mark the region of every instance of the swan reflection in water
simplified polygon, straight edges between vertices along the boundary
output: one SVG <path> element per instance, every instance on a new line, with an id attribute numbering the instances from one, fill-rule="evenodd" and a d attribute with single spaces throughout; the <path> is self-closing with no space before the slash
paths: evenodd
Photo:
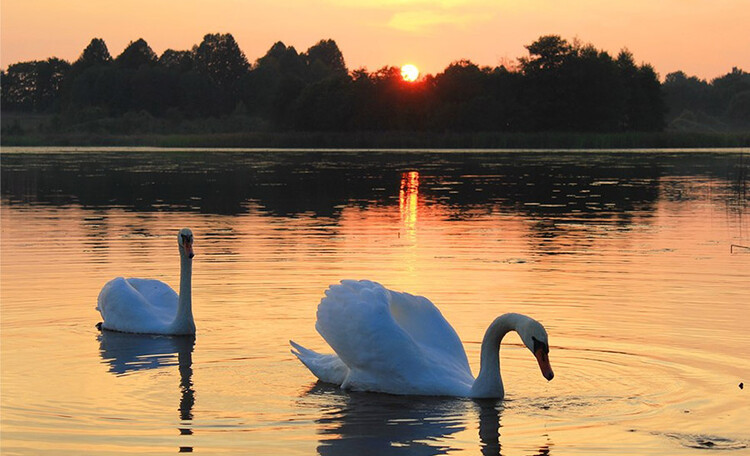
<path id="1" fill-rule="evenodd" d="M 180 374 L 180 392 L 179 415 L 182 426 L 179 429 L 181 435 L 192 435 L 191 422 L 193 418 L 192 410 L 195 402 L 195 393 L 192 380 L 192 355 L 195 343 L 195 336 L 169 336 L 130 334 L 104 330 L 97 336 L 100 343 L 100 355 L 104 363 L 109 365 L 109 373 L 120 376 L 130 374 L 138 371 L 177 366 Z M 180 447 L 181 452 L 192 452 L 192 447 Z"/>
<path id="2" fill-rule="evenodd" d="M 466 429 L 466 415 L 472 404 L 469 400 L 446 398 L 411 396 L 397 396 L 373 393 L 346 392 L 334 385 L 318 382 L 302 399 L 303 403 L 320 409 L 320 417 L 315 421 L 319 424 L 320 444 L 317 452 L 322 456 L 367 455 L 410 455 L 421 456 L 445 454 L 451 450 L 450 442 L 445 438 Z"/>
<path id="3" fill-rule="evenodd" d="M 500 435 L 500 419 L 503 408 L 502 401 L 420 396 L 401 396 L 373 393 L 344 391 L 334 385 L 318 382 L 300 400 L 300 404 L 306 407 L 318 408 L 320 417 L 316 420 L 320 433 L 318 452 L 319 456 L 378 455 L 404 455 L 429 456 L 446 454 L 465 447 L 466 443 L 453 443 L 457 434 L 464 431 L 478 421 L 478 443 L 482 456 L 497 456 L 501 454 Z M 550 454 L 545 447 L 536 454 Z"/>

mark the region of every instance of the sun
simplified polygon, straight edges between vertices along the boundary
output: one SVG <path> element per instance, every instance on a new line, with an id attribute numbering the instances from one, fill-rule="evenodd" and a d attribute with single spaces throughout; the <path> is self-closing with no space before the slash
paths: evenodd
<path id="1" fill-rule="evenodd" d="M 411 64 L 406 64 L 401 67 L 401 73 L 403 80 L 408 82 L 412 82 L 416 81 L 419 76 L 419 69 L 415 65 Z"/>

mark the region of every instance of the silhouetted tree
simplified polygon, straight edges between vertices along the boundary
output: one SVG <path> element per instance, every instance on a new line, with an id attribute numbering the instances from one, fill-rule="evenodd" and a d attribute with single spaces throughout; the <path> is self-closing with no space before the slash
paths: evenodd
<path id="1" fill-rule="evenodd" d="M 640 108 L 635 116 L 631 129 L 637 131 L 661 131 L 665 126 L 665 115 L 666 109 L 660 84 L 657 73 L 651 65 L 645 64 L 639 67 L 638 72 L 638 82 L 637 95 Z"/>
<path id="2" fill-rule="evenodd" d="M 42 112 L 52 109 L 58 101 L 63 82 L 70 68 L 70 64 L 66 61 L 55 58 L 51 58 L 45 61 L 33 61 L 17 63 L 9 66 L 7 71 L 2 74 L 2 101 L 4 110 L 12 110 Z"/>
<path id="3" fill-rule="evenodd" d="M 525 46 L 529 53 L 529 57 L 518 58 L 522 69 L 527 74 L 537 71 L 544 70 L 552 70 L 561 66 L 564 61 L 571 53 L 573 48 L 568 42 L 557 35 L 547 35 L 541 37 L 529 45 Z"/>
<path id="4" fill-rule="evenodd" d="M 668 74 L 662 86 L 666 106 L 670 107 L 666 118 L 672 128 L 681 129 L 719 131 L 737 128 L 746 129 L 750 127 L 750 118 L 746 116 L 748 94 L 750 90 L 750 74 L 734 67 L 730 73 L 714 79 L 710 83 L 696 77 L 687 75 L 681 71 Z"/>
<path id="5" fill-rule="evenodd" d="M 672 120 L 679 116 L 685 111 L 703 111 L 708 112 L 713 110 L 711 106 L 711 87 L 707 82 L 694 76 L 688 77 L 683 71 L 678 71 L 666 75 L 665 80 L 662 86 L 666 102 L 669 107 L 668 118 Z"/>
<path id="6" fill-rule="evenodd" d="M 548 130 L 561 128 L 561 122 L 567 123 L 568 118 L 563 114 L 566 108 L 564 99 L 566 95 L 560 79 L 561 75 L 559 69 L 567 58 L 571 55 L 572 47 L 567 41 L 556 35 L 542 36 L 536 41 L 526 47 L 530 56 L 519 58 L 520 67 L 525 77 L 525 83 L 522 89 L 522 102 L 528 106 L 532 123 L 527 126 L 533 130 Z"/>
<path id="7" fill-rule="evenodd" d="M 492 103 L 492 111 L 489 121 L 493 124 L 489 131 L 508 131 L 513 132 L 530 130 L 533 124 L 530 119 L 531 114 L 527 103 L 523 102 L 524 85 L 525 81 L 522 73 L 518 71 L 510 71 L 502 66 L 489 72 L 488 93 Z"/>
<path id="8" fill-rule="evenodd" d="M 435 94 L 438 110 L 435 114 L 435 128 L 462 131 L 488 131 L 493 129 L 491 109 L 492 101 L 489 96 L 489 75 L 475 64 L 468 60 L 462 60 L 451 63 L 442 73 L 435 76 L 434 85 Z"/>
<path id="9" fill-rule="evenodd" d="M 113 60 L 104 41 L 99 38 L 93 38 L 90 43 L 83 51 L 81 55 L 74 65 L 80 69 L 84 69 L 92 66 L 108 64 Z"/>
<path id="10" fill-rule="evenodd" d="M 234 110 L 241 92 L 240 82 L 247 74 L 249 67 L 246 57 L 239 47 L 231 34 L 217 34 L 206 34 L 202 42 L 193 48 L 194 60 L 194 67 L 198 73 L 208 78 L 215 87 L 209 91 L 214 95 L 209 104 L 201 106 L 201 112 L 208 112 L 212 115 L 228 114 Z"/>
<path id="11" fill-rule="evenodd" d="M 589 44 L 574 46 L 557 70 L 560 74 L 558 90 L 559 111 L 554 114 L 555 119 L 552 128 L 571 131 L 617 131 L 621 124 L 621 120 L 625 107 L 625 89 L 619 77 L 617 66 L 609 54 Z"/>
<path id="12" fill-rule="evenodd" d="M 295 129 L 311 131 L 337 131 L 348 130 L 353 107 L 351 103 L 351 80 L 345 75 L 337 77 L 329 77 L 306 86 L 295 100 L 292 115 L 292 125 Z"/>
<path id="13" fill-rule="evenodd" d="M 195 67 L 201 73 L 206 75 L 214 82 L 226 89 L 231 89 L 236 82 L 245 75 L 249 67 L 246 57 L 239 47 L 231 34 L 217 34 L 206 34 L 202 42 L 193 48 Z"/>
<path id="14" fill-rule="evenodd" d="M 300 94 L 306 85 L 305 81 L 306 63 L 304 57 L 298 53 L 292 45 L 288 47 L 282 42 L 276 42 L 263 57 L 259 58 L 249 74 L 242 80 L 241 98 L 250 113 L 267 117 L 279 126 L 290 125 L 289 112 L 293 103 Z"/>
<path id="15" fill-rule="evenodd" d="M 723 76 L 714 79 L 711 84 L 713 87 L 717 101 L 722 110 L 728 106 L 734 96 L 740 93 L 750 90 L 750 74 L 743 71 L 738 68 L 734 67 L 730 72 Z"/>
<path id="16" fill-rule="evenodd" d="M 130 69 L 138 69 L 141 65 L 152 66 L 157 62 L 157 56 L 144 39 L 139 39 L 134 42 L 131 41 L 121 54 L 114 60 L 120 67 Z"/>
<path id="17" fill-rule="evenodd" d="M 528 46 L 530 56 L 519 59 L 524 76 L 523 91 L 523 102 L 529 106 L 530 128 L 535 131 L 554 130 L 583 131 L 655 130 L 663 128 L 664 107 L 657 75 L 649 65 L 637 67 L 628 51 L 621 52 L 615 61 L 607 52 L 598 50 L 592 45 L 570 44 L 560 37 L 552 35 L 543 37 Z"/>
<path id="18" fill-rule="evenodd" d="M 343 55 L 334 40 L 329 39 L 320 41 L 307 50 L 305 57 L 311 76 L 313 80 L 319 80 L 334 76 L 337 77 L 346 76 L 348 72 L 345 63 Z"/>
<path id="19" fill-rule="evenodd" d="M 168 70 L 180 73 L 184 73 L 193 69 L 194 65 L 194 54 L 190 51 L 179 51 L 168 49 L 159 57 L 158 64 Z"/>
<path id="20" fill-rule="evenodd" d="M 95 37 L 72 66 L 58 59 L 13 64 L 2 74 L 2 110 L 51 111 L 64 112 L 63 121 L 78 122 L 93 130 L 102 126 L 101 117 L 116 116 L 122 120 L 120 129 L 127 131 L 166 119 L 222 118 L 205 124 L 217 128 L 267 128 L 318 131 L 375 131 L 392 130 L 415 131 L 612 131 L 659 130 L 665 126 L 665 102 L 671 107 L 670 120 L 683 120 L 683 126 L 697 125 L 703 118 L 711 118 L 718 125 L 742 125 L 750 108 L 750 75 L 738 69 L 709 83 L 678 73 L 668 74 L 663 86 L 651 65 L 637 65 L 631 53 L 624 49 L 615 58 L 589 44 L 571 43 L 557 35 L 544 35 L 526 47 L 529 55 L 519 59 L 519 68 L 481 67 L 468 60 L 455 61 L 436 76 L 427 75 L 415 82 L 404 82 L 398 67 L 387 66 L 371 73 L 362 68 L 349 73 L 343 55 L 333 39 L 321 40 L 300 55 L 295 48 L 278 41 L 251 66 L 231 34 L 208 34 L 190 51 L 166 50 L 158 59 L 144 39 L 133 40 L 113 62 L 103 40 Z"/>
<path id="21" fill-rule="evenodd" d="M 306 62 L 304 56 L 300 55 L 292 45 L 288 47 L 280 41 L 273 44 L 266 54 L 258 59 L 253 69 L 263 68 L 272 70 L 279 75 L 284 75 L 288 77 L 297 77 L 302 78 L 306 69 Z"/>

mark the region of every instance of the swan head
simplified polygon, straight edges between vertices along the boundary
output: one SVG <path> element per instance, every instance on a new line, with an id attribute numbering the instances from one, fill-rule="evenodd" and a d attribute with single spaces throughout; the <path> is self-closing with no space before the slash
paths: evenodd
<path id="1" fill-rule="evenodd" d="M 187 228 L 184 228 L 179 231 L 178 236 L 178 244 L 180 251 L 181 255 L 185 255 L 191 259 L 194 257 L 193 246 L 193 234 L 191 230 Z"/>
<path id="2" fill-rule="evenodd" d="M 542 324 L 530 318 L 516 329 L 526 347 L 532 352 L 537 360 L 543 376 L 549 381 L 553 379 L 554 373 L 551 367 L 549 359 L 549 345 L 547 332 Z"/>

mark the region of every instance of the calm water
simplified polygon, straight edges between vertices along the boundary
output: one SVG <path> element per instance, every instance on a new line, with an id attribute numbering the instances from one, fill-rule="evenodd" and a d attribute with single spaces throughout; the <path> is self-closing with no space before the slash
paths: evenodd
<path id="1" fill-rule="evenodd" d="M 507 455 L 657 454 L 750 453 L 750 389 L 738 386 L 750 382 L 750 251 L 731 244 L 750 246 L 750 193 L 747 185 L 750 151 L 603 153 L 473 153 L 137 151 L 4 151 L 2 157 L 2 373 L 1 448 L 2 455 L 161 454 L 192 451 L 203 454 L 306 455 L 462 454 Z M 476 373 L 483 330 L 499 313 L 524 312 L 542 321 L 549 331 L 555 379 L 548 383 L 516 334 L 506 337 L 501 353 L 507 397 L 503 402 L 348 393 L 317 382 L 289 352 L 290 337 L 314 350 L 329 351 L 314 329 L 315 308 L 327 285 L 345 278 L 369 278 L 395 289 L 429 296 L 458 331 Z M 196 339 L 137 336 L 97 332 L 96 294 L 107 280 L 119 275 L 157 278 L 177 287 L 179 271 L 175 234 L 184 225 L 195 232 L 193 295 L 198 332 Z"/>

